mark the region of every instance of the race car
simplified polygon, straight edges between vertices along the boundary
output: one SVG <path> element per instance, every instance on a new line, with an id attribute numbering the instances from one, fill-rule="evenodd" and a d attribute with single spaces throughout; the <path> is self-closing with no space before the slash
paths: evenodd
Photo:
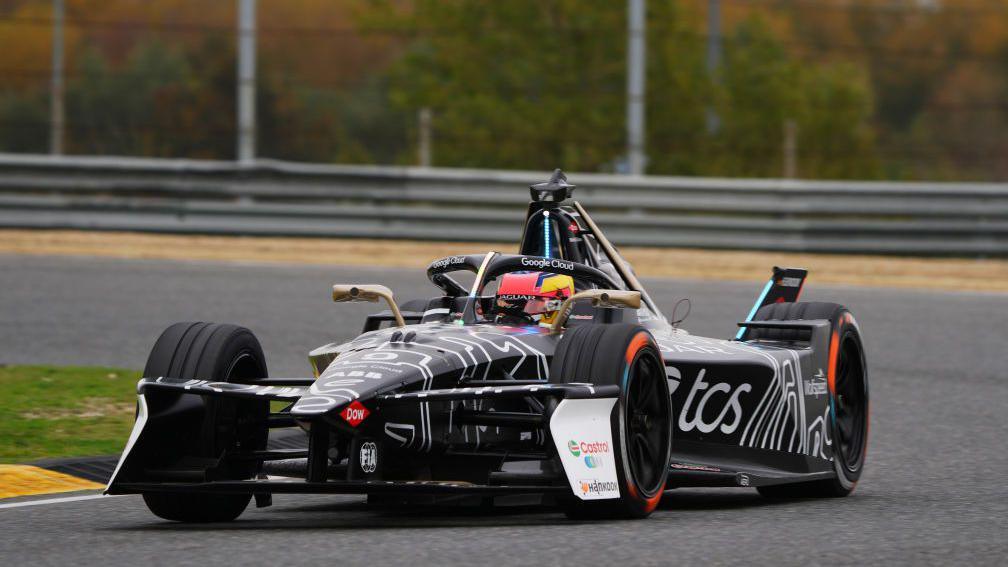
<path id="1" fill-rule="evenodd" d="M 869 396 L 867 367 L 859 326 L 849 309 L 834 303 L 798 302 L 808 272 L 777 267 L 732 338 L 695 337 L 663 315 L 626 262 L 580 203 L 572 200 L 574 187 L 558 169 L 547 182 L 533 185 L 518 255 L 491 252 L 450 256 L 431 262 L 426 273 L 438 291 L 433 297 L 399 303 L 382 284 L 334 284 L 332 300 L 384 302 L 389 309 L 368 316 L 358 337 L 311 350 L 312 377 L 269 378 L 261 345 L 250 330 L 236 325 L 193 322 L 173 324 L 156 340 L 138 384 L 137 421 L 105 492 L 112 494 L 138 493 L 158 517 L 181 522 L 227 521 L 238 517 L 252 500 L 266 507 L 277 493 L 363 494 L 376 503 L 497 503 L 528 499 L 557 507 L 573 518 L 646 517 L 657 507 L 665 491 L 682 487 L 753 487 L 767 497 L 833 497 L 851 494 L 863 470 L 867 445 Z M 273 440 L 294 436 L 302 443 L 278 448 Z"/>

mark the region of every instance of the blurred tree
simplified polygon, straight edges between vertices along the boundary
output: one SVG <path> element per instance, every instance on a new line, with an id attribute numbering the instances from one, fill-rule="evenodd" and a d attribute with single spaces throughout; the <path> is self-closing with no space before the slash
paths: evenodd
<path id="1" fill-rule="evenodd" d="M 660 3 L 650 2 L 648 6 L 649 25 L 647 32 L 647 107 L 646 111 L 648 168 L 649 172 L 659 174 L 702 175 L 716 170 L 709 161 L 715 153 L 715 138 L 706 135 L 706 112 L 709 107 L 717 108 L 723 105 L 723 90 L 717 88 L 707 73 L 705 43 L 694 31 L 702 25 L 704 14 L 699 3 Z"/>
<path id="2" fill-rule="evenodd" d="M 781 175 L 781 157 L 783 153 L 783 127 L 786 121 L 798 118 L 805 94 L 801 87 L 802 78 L 801 67 L 789 57 L 785 49 L 773 36 L 762 20 L 750 19 L 740 24 L 729 37 L 725 50 L 722 91 L 718 99 L 722 126 L 717 138 L 712 166 L 722 175 L 736 176 L 776 177 Z M 802 163 L 802 173 L 806 169 Z"/>
<path id="3" fill-rule="evenodd" d="M 275 70 L 283 67 L 266 66 L 267 72 L 260 78 L 259 107 L 265 109 L 259 116 L 260 155 L 293 160 L 351 163 L 395 163 L 412 148 L 407 137 L 410 117 L 401 109 L 393 106 L 388 99 L 389 89 L 386 76 L 380 75 L 352 88 L 336 89 L 316 87 L 301 83 Z"/>
<path id="4" fill-rule="evenodd" d="M 1000 76 L 986 72 L 982 65 L 968 64 L 956 67 L 956 71 L 943 80 L 943 89 L 933 94 L 917 117 L 907 135 L 908 145 L 920 149 L 920 160 L 913 160 L 914 168 L 909 174 L 914 177 L 947 178 L 981 178 L 993 174 L 1002 178 L 1008 178 L 1008 117 L 1005 111 L 1008 103 L 1005 75 Z M 970 112 L 949 111 L 968 105 L 974 106 Z"/>
<path id="5" fill-rule="evenodd" d="M 548 169 L 560 164 L 569 169 L 589 170 L 610 168 L 623 152 L 623 81 L 624 57 L 623 6 L 604 0 L 565 0 L 482 3 L 459 1 L 417 0 L 405 16 L 399 16 L 400 5 L 388 2 L 378 19 L 386 21 L 398 17 L 398 25 L 416 30 L 418 38 L 408 53 L 392 69 L 392 100 L 413 115 L 423 106 L 434 109 L 433 158 L 435 165 Z"/>
<path id="6" fill-rule="evenodd" d="M 1008 51 L 1008 3 L 967 0 L 895 3 L 890 0 L 861 0 L 857 2 L 829 4 L 796 2 L 789 3 L 747 2 L 750 10 L 762 11 L 790 24 L 780 36 L 789 43 L 789 50 L 810 61 L 841 60 L 864 67 L 875 102 L 871 126 L 875 138 L 878 175 L 891 178 L 970 179 L 1004 179 L 1004 151 L 996 149 L 1004 138 L 999 126 L 1008 120 L 1008 109 L 1001 86 L 1008 78 L 1008 68 L 998 65 L 998 54 Z"/>
<path id="7" fill-rule="evenodd" d="M 51 32 L 48 26 L 27 23 L 48 20 L 51 16 L 51 2 L 12 2 L 8 0 L 0 4 L 0 151 L 47 153 L 49 133 L 48 122 L 49 104 L 48 91 L 51 60 Z M 75 30 L 66 30 L 65 37 L 71 44 L 80 36 Z"/>
<path id="8" fill-rule="evenodd" d="M 725 57 L 720 82 L 711 82 L 704 65 L 705 2 L 677 0 L 648 3 L 647 149 L 650 173 L 701 175 L 781 175 L 784 121 L 796 123 L 799 176 L 1007 179 L 1008 69 L 1008 3 L 973 0 L 943 0 L 939 2 L 722 0 Z M 416 163 L 417 110 L 433 108 L 435 165 L 548 169 L 559 164 L 571 169 L 610 171 L 620 169 L 625 153 L 625 3 L 599 0 L 484 1 L 462 0 L 259 0 L 259 144 L 261 156 L 313 161 Z M 193 0 L 67 0 L 67 151 L 229 159 L 234 155 L 234 3 Z M 51 2 L 47 0 L 0 0 L 0 151 L 46 151 Z M 721 116 L 722 128 L 711 136 L 703 125 L 709 106 Z"/>
<path id="9" fill-rule="evenodd" d="M 228 158 L 233 155 L 234 113 L 233 109 L 234 75 L 234 52 L 219 39 L 212 36 L 207 39 L 199 57 L 190 59 L 179 47 L 169 47 L 157 41 L 142 44 L 129 54 L 121 69 L 115 70 L 98 51 L 92 49 L 82 55 L 78 72 L 67 85 L 68 145 L 72 153 L 162 156 L 166 157 Z"/>
<path id="10" fill-rule="evenodd" d="M 803 67 L 799 90 L 802 94 L 801 108 L 796 118 L 798 129 L 799 176 L 835 179 L 875 179 L 880 172 L 874 133 L 871 123 L 873 107 L 870 85 L 864 70 L 850 64 L 840 63 L 810 68 Z"/>
<path id="11" fill-rule="evenodd" d="M 445 165 L 550 169 L 557 166 L 578 170 L 613 170 L 624 156 L 625 13 L 622 3 L 602 2 L 588 6 L 574 1 L 483 3 L 416 0 L 402 25 L 422 34 L 410 52 L 393 68 L 393 100 L 411 111 L 428 106 L 435 110 L 434 163 Z M 824 143 L 809 143 L 801 153 L 814 158 L 801 167 L 803 175 L 863 175 L 872 172 L 871 137 L 867 127 L 871 102 L 864 75 L 846 67 L 808 67 L 791 56 L 761 18 L 747 18 L 728 37 L 722 83 L 713 85 L 704 68 L 703 44 L 695 39 L 698 14 L 671 2 L 649 7 L 648 128 L 649 173 L 763 176 L 781 175 L 783 124 L 792 118 L 811 136 L 828 135 Z M 705 108 L 713 103 L 723 124 L 718 134 L 708 137 L 703 126 Z"/>
<path id="12" fill-rule="evenodd" d="M 48 113 L 49 108 L 47 95 L 39 90 L 34 90 L 27 92 L 16 93 L 8 91 L 0 93 L 0 151 L 12 152 L 46 153 L 49 147 Z"/>
<path id="13" fill-rule="evenodd" d="M 397 161 L 407 154 L 410 147 L 408 133 L 410 117 L 390 103 L 387 69 L 409 39 L 400 34 L 358 29 L 357 18 L 367 16 L 367 4 L 352 0 L 260 0 L 259 8 L 260 85 L 268 85 L 268 94 L 260 90 L 259 107 L 271 110 L 269 114 L 260 113 L 259 155 L 295 160 L 358 163 L 389 163 Z"/>

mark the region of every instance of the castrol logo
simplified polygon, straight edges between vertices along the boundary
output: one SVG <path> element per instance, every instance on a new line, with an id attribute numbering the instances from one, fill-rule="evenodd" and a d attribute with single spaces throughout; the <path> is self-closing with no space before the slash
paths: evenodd
<path id="1" fill-rule="evenodd" d="M 593 455 L 607 453 L 610 451 L 609 443 L 604 441 L 591 442 L 570 440 L 568 444 L 568 448 L 573 456 L 578 457 L 582 455 Z"/>

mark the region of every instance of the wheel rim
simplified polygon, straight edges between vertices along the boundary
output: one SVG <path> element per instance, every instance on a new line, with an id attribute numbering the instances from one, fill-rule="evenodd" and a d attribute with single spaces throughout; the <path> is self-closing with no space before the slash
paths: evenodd
<path id="1" fill-rule="evenodd" d="M 670 401 L 668 395 L 661 395 L 660 381 L 665 379 L 664 366 L 659 356 L 650 347 L 642 350 L 635 356 L 629 370 L 629 385 L 626 400 L 626 411 L 627 451 L 630 473 L 638 490 L 648 497 L 660 490 L 665 480 L 664 469 L 666 465 L 670 431 Z"/>
<path id="2" fill-rule="evenodd" d="M 848 337 L 844 341 L 838 358 L 835 383 L 834 406 L 834 414 L 837 436 L 837 455 L 846 469 L 852 472 L 858 471 L 862 464 L 867 433 L 867 396 L 864 366 L 857 343 L 853 339 Z"/>

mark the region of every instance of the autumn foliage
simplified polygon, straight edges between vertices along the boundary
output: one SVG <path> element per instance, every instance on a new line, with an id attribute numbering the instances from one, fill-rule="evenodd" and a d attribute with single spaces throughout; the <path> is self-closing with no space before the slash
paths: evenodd
<path id="1" fill-rule="evenodd" d="M 722 59 L 713 73 L 708 68 L 706 1 L 647 1 L 647 171 L 653 174 L 776 177 L 784 173 L 785 129 L 791 124 L 798 177 L 816 178 L 953 179 L 1005 180 L 1008 174 L 1008 4 L 997 0 L 721 0 Z M 258 0 L 258 155 L 317 162 L 412 164 L 417 160 L 417 111 L 431 109 L 434 166 L 619 171 L 625 167 L 626 2 L 606 0 Z M 234 159 L 236 2 L 190 0 L 66 0 L 66 149 L 67 153 Z M 52 16 L 50 0 L 0 0 L 0 152 L 47 152 Z"/>

